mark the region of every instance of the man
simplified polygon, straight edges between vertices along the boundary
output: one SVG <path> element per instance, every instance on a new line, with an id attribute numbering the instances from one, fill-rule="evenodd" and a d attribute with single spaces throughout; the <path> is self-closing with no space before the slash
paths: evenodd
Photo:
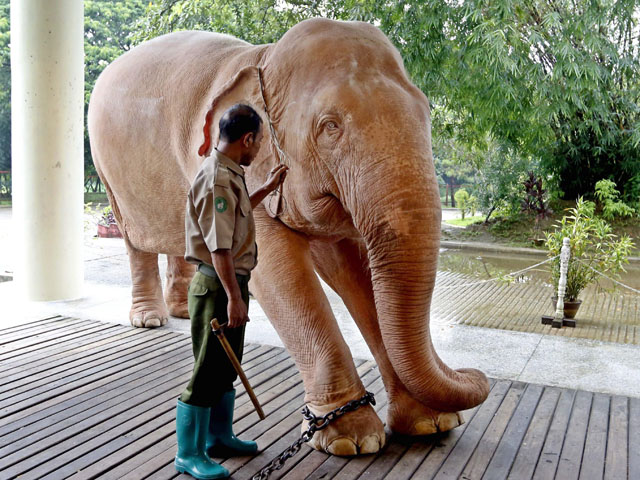
<path id="1" fill-rule="evenodd" d="M 250 106 L 238 104 L 225 111 L 219 123 L 220 140 L 212 155 L 204 161 L 193 182 L 188 196 L 186 218 L 186 260 L 199 266 L 189 287 L 188 300 L 195 365 L 190 382 L 178 401 L 177 412 L 177 429 L 178 449 L 174 463 L 178 472 L 185 472 L 199 479 L 227 478 L 230 472 L 209 458 L 215 455 L 254 454 L 257 450 L 256 442 L 237 440 L 232 430 L 235 391 L 233 385 L 237 375 L 220 344 L 211 331 L 210 320 L 216 317 L 220 324 L 227 323 L 225 334 L 238 358 L 242 358 L 245 325 L 248 320 L 248 284 L 251 271 L 257 264 L 257 249 L 255 243 L 255 228 L 252 211 L 265 197 L 279 186 L 286 176 L 287 167 L 281 164 L 271 171 L 265 184 L 252 194 L 248 194 L 242 166 L 249 166 L 258 153 L 263 135 L 261 117 Z"/>

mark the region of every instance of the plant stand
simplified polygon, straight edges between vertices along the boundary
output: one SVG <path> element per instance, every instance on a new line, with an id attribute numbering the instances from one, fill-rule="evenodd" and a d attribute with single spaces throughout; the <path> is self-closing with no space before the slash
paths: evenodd
<path id="1" fill-rule="evenodd" d="M 550 325 L 554 328 L 562 328 L 563 326 L 572 327 L 576 327 L 576 321 L 573 319 L 564 318 L 564 298 L 566 290 L 568 265 L 570 254 L 570 247 L 569 238 L 564 237 L 560 257 L 560 277 L 558 285 L 558 297 L 554 316 L 542 316 L 541 323 L 546 325 Z"/>
<path id="2" fill-rule="evenodd" d="M 112 224 L 108 226 L 108 227 L 104 225 L 98 224 L 98 228 L 97 231 L 98 237 L 103 238 L 122 238 L 122 235 L 117 225 L 118 224 Z"/>

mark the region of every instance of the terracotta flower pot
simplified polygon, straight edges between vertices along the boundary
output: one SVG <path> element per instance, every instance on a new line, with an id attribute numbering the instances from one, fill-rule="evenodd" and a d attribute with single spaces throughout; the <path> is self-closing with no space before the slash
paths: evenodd
<path id="1" fill-rule="evenodd" d="M 565 300 L 564 303 L 564 317 L 568 319 L 574 319 L 582 302 L 582 300 L 577 300 L 572 302 Z M 552 300 L 553 309 L 554 313 L 556 308 L 558 298 L 555 296 L 550 300 Z"/>
<path id="2" fill-rule="evenodd" d="M 122 238 L 122 235 L 118 228 L 117 224 L 112 224 L 108 226 L 108 227 L 104 225 L 98 224 L 98 237 L 103 238 Z"/>

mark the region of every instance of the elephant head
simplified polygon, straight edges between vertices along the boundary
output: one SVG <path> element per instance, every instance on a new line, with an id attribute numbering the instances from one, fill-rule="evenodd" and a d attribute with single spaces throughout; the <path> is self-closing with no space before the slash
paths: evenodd
<path id="1" fill-rule="evenodd" d="M 396 373 L 412 395 L 430 407 L 443 411 L 463 410 L 481 403 L 488 394 L 489 386 L 485 375 L 475 370 L 452 370 L 439 359 L 433 347 L 429 330 L 429 312 L 436 275 L 441 219 L 440 199 L 432 157 L 429 103 L 425 95 L 408 80 L 400 54 L 378 28 L 365 23 L 316 19 L 300 23 L 267 49 L 261 59 L 266 103 L 279 140 L 289 157 L 290 169 L 283 193 L 287 207 L 278 218 L 290 228 L 310 236 L 330 239 L 353 238 L 363 241 L 367 252 L 377 314 L 385 348 Z M 217 94 L 205 129 L 215 139 L 215 125 L 224 105 L 245 101 L 257 106 L 267 123 L 256 65 L 243 70 Z M 276 156 L 265 147 L 251 169 L 254 178 L 261 178 L 274 165 Z M 266 127 L 264 145 L 272 143 Z"/>

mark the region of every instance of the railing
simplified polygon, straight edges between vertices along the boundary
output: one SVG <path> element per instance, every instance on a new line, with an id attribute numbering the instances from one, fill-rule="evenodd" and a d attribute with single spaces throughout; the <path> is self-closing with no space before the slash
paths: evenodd
<path id="1" fill-rule="evenodd" d="M 10 199 L 12 195 L 12 175 L 11 171 L 0 171 L 0 199 Z M 98 175 L 87 175 L 84 180 L 84 193 L 106 193 L 105 188 Z"/>
<path id="2" fill-rule="evenodd" d="M 84 188 L 85 193 L 106 193 L 104 185 L 101 181 L 98 175 L 90 175 L 86 176 L 85 175 Z"/>

